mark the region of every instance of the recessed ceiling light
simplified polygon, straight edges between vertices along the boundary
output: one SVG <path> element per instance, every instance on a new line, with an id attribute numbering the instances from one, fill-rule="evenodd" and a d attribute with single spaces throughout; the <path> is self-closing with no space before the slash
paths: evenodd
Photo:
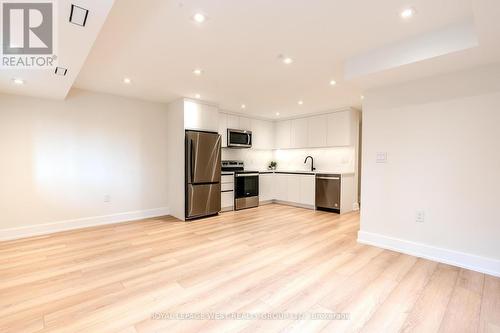
<path id="1" fill-rule="evenodd" d="M 244 105 L 243 103 L 241 106 L 242 109 L 245 109 L 246 107 L 245 103 Z"/>
<path id="2" fill-rule="evenodd" d="M 201 76 L 203 74 L 203 70 L 201 69 L 197 69 L 199 68 L 195 69 L 194 68 L 193 73 L 194 75 Z"/>
<path id="3" fill-rule="evenodd" d="M 13 84 L 18 85 L 22 85 L 26 82 L 24 80 L 17 78 L 15 78 L 12 80 Z"/>
<path id="4" fill-rule="evenodd" d="M 276 112 L 276 116 L 280 116 L 280 113 L 278 112 Z"/>
<path id="5" fill-rule="evenodd" d="M 289 57 L 283 57 L 282 62 L 283 60 L 283 63 L 288 65 L 293 63 L 293 59 Z"/>
<path id="6" fill-rule="evenodd" d="M 131 84 L 131 82 L 132 82 L 130 78 L 126 77 L 123 79 L 123 83 L 127 84 Z"/>
<path id="7" fill-rule="evenodd" d="M 86 24 L 89 12 L 90 11 L 86 9 L 72 4 L 71 7 L 71 11 L 69 21 L 74 24 L 77 25 L 84 27 Z"/>
<path id="8" fill-rule="evenodd" d="M 338 83 L 334 80 L 330 80 L 329 84 L 333 86 L 337 84 Z"/>
<path id="9" fill-rule="evenodd" d="M 364 95 L 361 95 L 361 99 L 364 100 L 365 96 L 364 98 Z"/>
<path id="10" fill-rule="evenodd" d="M 408 19 L 414 16 L 416 12 L 415 9 L 410 7 L 411 8 L 404 9 L 400 14 L 403 19 Z"/>
<path id="11" fill-rule="evenodd" d="M 193 18 L 194 21 L 198 23 L 202 23 L 206 21 L 206 16 L 204 14 L 200 13 L 195 13 L 197 14 L 194 14 L 192 18 Z"/>
<path id="12" fill-rule="evenodd" d="M 65 76 L 67 73 L 68 69 L 60 67 L 56 67 L 55 72 L 55 74 L 61 76 Z"/>
<path id="13" fill-rule="evenodd" d="M 199 94 L 195 94 L 195 98 L 198 99 L 202 98 L 201 97 L 201 95 Z"/>
<path id="14" fill-rule="evenodd" d="M 302 105 L 305 103 L 301 100 L 299 100 L 298 103 L 298 105 Z"/>

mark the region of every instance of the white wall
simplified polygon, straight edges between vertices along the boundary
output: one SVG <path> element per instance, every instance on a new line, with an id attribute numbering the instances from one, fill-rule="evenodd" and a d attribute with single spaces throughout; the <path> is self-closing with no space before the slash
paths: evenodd
<path id="1" fill-rule="evenodd" d="M 184 99 L 180 99 L 173 102 L 168 105 L 167 125 L 166 132 L 168 133 L 166 142 L 168 154 L 167 166 L 168 196 L 169 207 L 171 215 L 181 220 L 185 220 L 185 135 L 184 122 L 185 118 Z"/>
<path id="2" fill-rule="evenodd" d="M 0 95 L 0 209 L 0 238 L 12 237 L 19 233 L 39 232 L 46 227 L 51 230 L 101 222 L 109 222 L 150 215 L 160 215 L 167 212 L 167 135 L 166 130 L 167 114 L 165 105 L 73 89 L 65 101 L 44 100 L 17 96 Z M 60 225 L 46 226 L 41 225 L 63 221 Z M 22 228 L 35 225 L 40 228 L 28 229 Z M 110 201 L 105 203 L 105 196 L 109 196 Z"/>
<path id="3" fill-rule="evenodd" d="M 418 255 L 493 274 L 500 275 L 500 219 L 498 211 L 500 180 L 500 64 L 487 67 L 380 89 L 366 93 L 363 115 L 363 141 L 361 211 L 361 230 L 359 237 L 361 241 Z M 376 152 L 388 152 L 388 163 L 376 163 Z M 425 223 L 419 223 L 415 221 L 417 209 L 425 211 Z"/>

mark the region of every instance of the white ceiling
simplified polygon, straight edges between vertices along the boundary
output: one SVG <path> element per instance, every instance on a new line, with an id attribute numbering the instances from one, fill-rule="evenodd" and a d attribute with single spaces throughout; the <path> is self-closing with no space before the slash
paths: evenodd
<path id="1" fill-rule="evenodd" d="M 56 6 L 57 23 L 55 31 L 58 46 L 55 52 L 58 58 L 58 65 L 68 69 L 67 76 L 56 76 L 53 69 L 8 69 L 0 68 L 0 92 L 47 98 L 64 99 L 74 83 L 110 10 L 115 0 L 78 0 L 77 5 L 90 10 L 85 28 L 68 22 L 73 1 L 69 0 L 58 0 L 53 2 Z M 12 78 L 18 78 L 26 81 L 23 86 L 12 85 Z"/>
<path id="2" fill-rule="evenodd" d="M 199 92 L 203 100 L 218 103 L 223 109 L 274 118 L 277 111 L 284 117 L 350 106 L 361 107 L 361 96 L 366 89 L 479 65 L 500 59 L 500 26 L 497 17 L 500 12 L 500 1 L 496 0 L 349 0 L 254 0 L 250 1 L 220 0 L 175 1 L 165 0 L 117 0 L 106 21 L 74 85 L 79 88 L 156 101 L 169 102 L 182 96 L 192 97 Z M 365 75 L 349 81 L 344 79 L 344 65 L 349 59 L 394 44 L 473 19 L 479 43 L 478 47 Z M 406 22 L 399 17 L 400 10 L 413 6 L 418 14 Z M 209 19 L 201 25 L 190 19 L 195 12 L 203 12 Z M 279 53 L 294 58 L 293 64 L 286 66 L 278 60 Z M 196 68 L 204 69 L 204 74 L 198 78 L 191 72 Z M 132 85 L 126 85 L 122 81 L 124 77 L 131 77 Z M 328 85 L 331 78 L 339 83 L 335 86 Z M 305 101 L 301 107 L 296 103 L 299 99 Z M 244 110 L 239 109 L 242 102 L 248 107 Z"/>

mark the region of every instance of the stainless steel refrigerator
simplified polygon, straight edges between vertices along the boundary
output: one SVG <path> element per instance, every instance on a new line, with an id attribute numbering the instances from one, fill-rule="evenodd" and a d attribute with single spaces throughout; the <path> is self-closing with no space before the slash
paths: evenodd
<path id="1" fill-rule="evenodd" d="M 217 133 L 194 131 L 186 131 L 185 138 L 186 182 L 186 219 L 193 219 L 217 214 L 221 209 L 221 136 Z"/>

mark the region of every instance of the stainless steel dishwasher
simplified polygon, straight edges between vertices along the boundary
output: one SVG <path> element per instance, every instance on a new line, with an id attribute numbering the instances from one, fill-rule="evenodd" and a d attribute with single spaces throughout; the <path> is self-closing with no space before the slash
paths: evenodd
<path id="1" fill-rule="evenodd" d="M 341 175 L 337 174 L 316 174 L 316 188 L 315 201 L 317 209 L 322 209 L 340 213 L 341 187 Z"/>

